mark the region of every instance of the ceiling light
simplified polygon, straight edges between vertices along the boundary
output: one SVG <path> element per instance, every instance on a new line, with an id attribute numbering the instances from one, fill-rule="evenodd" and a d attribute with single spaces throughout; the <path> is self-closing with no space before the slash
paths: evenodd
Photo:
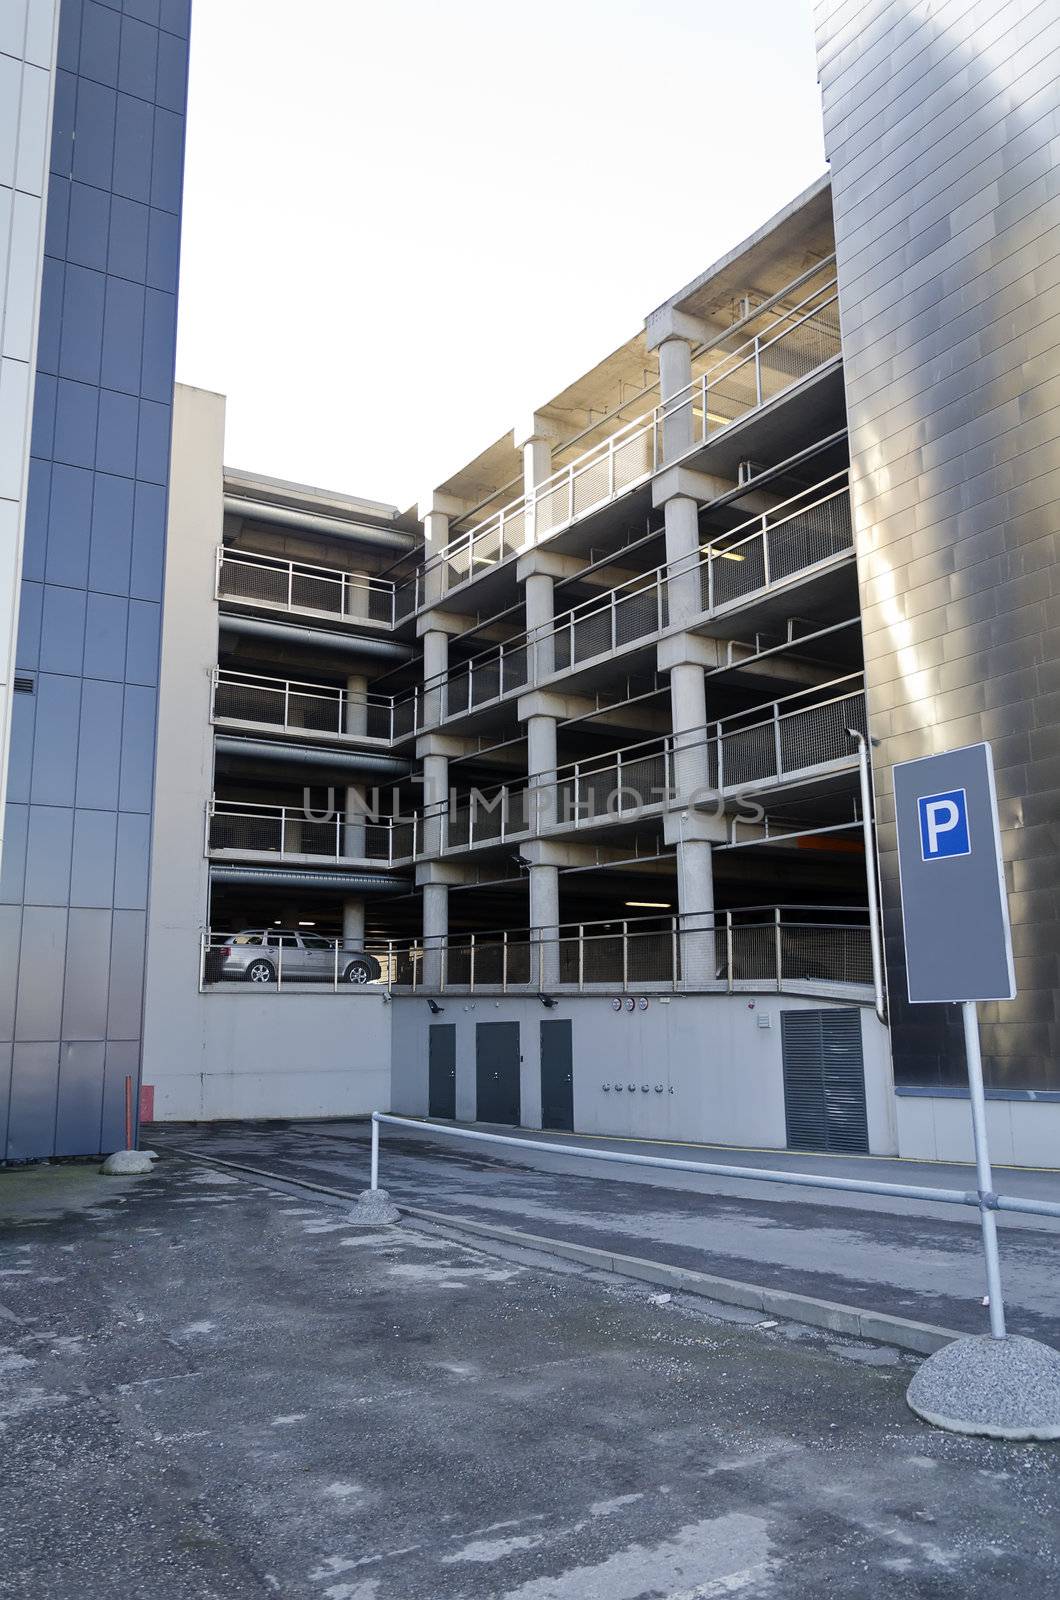
<path id="1" fill-rule="evenodd" d="M 670 909 L 671 902 L 653 902 L 635 900 L 625 902 L 626 907 L 641 908 L 664 909 Z"/>
<path id="2" fill-rule="evenodd" d="M 298 924 L 299 927 L 315 927 L 316 925 L 314 921 L 299 921 Z"/>
<path id="3" fill-rule="evenodd" d="M 700 547 L 702 553 L 734 561 L 743 561 L 745 558 L 744 554 L 735 550 L 720 550 L 715 547 L 708 544 Z"/>

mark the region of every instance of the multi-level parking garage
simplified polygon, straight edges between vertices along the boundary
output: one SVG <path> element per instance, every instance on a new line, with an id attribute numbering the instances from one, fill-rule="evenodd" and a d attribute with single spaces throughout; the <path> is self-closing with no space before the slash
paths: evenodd
<path id="1" fill-rule="evenodd" d="M 698 1132 L 864 1148 L 894 1144 L 885 1103 L 885 1043 L 873 987 L 859 759 L 865 711 L 829 190 L 824 182 L 651 316 L 635 337 L 438 487 L 413 513 L 225 469 L 222 401 L 190 391 L 178 395 L 171 545 L 197 609 L 170 607 L 162 711 L 171 685 L 174 724 L 159 756 L 178 788 L 159 800 L 182 844 L 156 864 L 186 901 L 183 945 L 172 928 L 167 966 L 195 996 L 206 1057 L 261 1012 L 272 1051 L 292 1015 L 323 1029 L 311 1052 L 342 1050 L 341 1034 L 393 1002 L 394 1100 L 441 1113 L 637 1128 L 687 1121 L 691 1093 L 712 1095 L 697 1054 L 743 1018 L 772 1085 L 764 1122 L 747 1091 Z M 602 1016 L 642 1039 L 662 1087 L 604 1074 L 593 1039 Z M 333 1109 L 298 1101 L 296 1066 L 276 1110 Z M 450 1006 L 474 1033 L 435 1019 Z"/>

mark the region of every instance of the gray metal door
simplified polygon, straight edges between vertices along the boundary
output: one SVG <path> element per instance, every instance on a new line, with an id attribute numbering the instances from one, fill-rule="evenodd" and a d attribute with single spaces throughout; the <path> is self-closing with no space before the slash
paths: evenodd
<path id="1" fill-rule="evenodd" d="M 572 1131 L 574 1126 L 573 1115 L 573 1086 L 572 1025 L 569 1019 L 557 1020 L 542 1020 L 540 1026 L 542 1128 Z"/>
<path id="2" fill-rule="evenodd" d="M 781 1012 L 783 1066 L 787 1143 L 789 1148 L 858 1153 L 868 1152 L 866 1101 L 860 1015 L 858 1008 L 815 1010 L 793 1010 Z"/>
<path id="3" fill-rule="evenodd" d="M 477 1120 L 518 1126 L 520 1121 L 520 1059 L 519 1026 L 517 1022 L 478 1023 L 476 1030 L 476 1052 Z"/>
<path id="4" fill-rule="evenodd" d="M 429 1099 L 428 1114 L 432 1117 L 455 1119 L 456 1032 L 455 1024 L 431 1024 L 429 1028 Z"/>

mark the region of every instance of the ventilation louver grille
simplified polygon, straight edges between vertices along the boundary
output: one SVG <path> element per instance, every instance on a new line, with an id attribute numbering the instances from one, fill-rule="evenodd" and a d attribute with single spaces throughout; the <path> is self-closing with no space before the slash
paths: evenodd
<path id="1" fill-rule="evenodd" d="M 26 693 L 31 694 L 35 692 L 35 681 L 32 676 L 22 675 L 15 675 L 13 682 L 13 688 L 15 693 Z"/>

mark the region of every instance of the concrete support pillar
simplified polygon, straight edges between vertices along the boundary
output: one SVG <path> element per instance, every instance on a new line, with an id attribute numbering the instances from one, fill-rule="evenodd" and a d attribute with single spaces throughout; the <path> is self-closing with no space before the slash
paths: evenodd
<path id="1" fill-rule="evenodd" d="M 449 758 L 446 754 L 432 753 L 423 756 L 423 848 L 428 855 L 440 855 L 444 845 L 449 789 Z"/>
<path id="2" fill-rule="evenodd" d="M 531 826 L 535 834 L 556 820 L 557 721 L 552 715 L 531 715 L 526 721 L 528 752 L 528 778 L 531 795 Z"/>
<path id="3" fill-rule="evenodd" d="M 683 495 L 676 495 L 665 502 L 664 517 L 667 569 L 668 620 L 671 626 L 686 626 L 705 609 L 700 562 L 699 508 L 695 500 Z"/>
<path id="4" fill-rule="evenodd" d="M 537 682 L 554 670 L 555 656 L 553 629 L 555 610 L 554 590 L 556 580 L 549 574 L 538 572 L 526 577 L 524 588 L 527 633 L 529 637 L 528 670 L 530 681 Z"/>
<path id="5" fill-rule="evenodd" d="M 705 677 L 702 665 L 686 662 L 671 667 L 670 674 L 671 715 L 674 736 L 672 774 L 675 801 L 685 807 L 698 799 L 703 799 L 710 790 L 709 752 L 707 747 Z"/>
<path id="6" fill-rule="evenodd" d="M 714 898 L 711 842 L 697 838 L 679 838 L 677 854 L 678 906 L 681 916 L 681 977 L 685 987 L 699 987 L 714 980 L 718 974 L 717 943 L 714 931 Z"/>
<path id="7" fill-rule="evenodd" d="M 516 447 L 521 449 L 523 457 L 523 479 L 525 503 L 525 545 L 529 548 L 549 532 L 549 514 L 547 506 L 538 507 L 535 502 L 536 491 L 550 477 L 552 470 L 552 447 L 560 435 L 556 424 L 545 417 L 534 414 L 513 429 Z"/>
<path id="8" fill-rule="evenodd" d="M 343 912 L 342 935 L 344 951 L 360 951 L 364 948 L 365 932 L 365 903 L 363 897 L 349 897 L 343 900 Z"/>
<path id="9" fill-rule="evenodd" d="M 538 965 L 538 979 L 542 990 L 547 991 L 559 982 L 559 866 L 537 861 L 529 866 L 530 886 L 530 924 L 537 948 Z"/>
<path id="10" fill-rule="evenodd" d="M 347 676 L 346 687 L 345 716 L 344 733 L 353 736 L 365 736 L 368 732 L 367 691 L 368 681 L 364 674 L 351 674 Z"/>
<path id="11" fill-rule="evenodd" d="M 662 446 L 664 463 L 670 463 L 682 456 L 691 448 L 694 436 L 691 382 L 692 375 L 691 356 L 692 344 L 684 338 L 672 337 L 664 340 L 658 348 L 661 399 L 663 406 Z"/>
<path id="12" fill-rule="evenodd" d="M 343 854 L 347 857 L 355 859 L 365 859 L 368 851 L 368 840 L 366 818 L 366 803 L 365 787 L 363 783 L 351 784 L 346 787 L 344 800 L 345 822 L 343 832 Z"/>
<path id="13" fill-rule="evenodd" d="M 421 974 L 422 987 L 426 989 L 437 989 L 442 986 L 443 976 L 444 950 L 448 937 L 448 900 L 449 884 L 444 882 L 425 882 L 422 886 L 423 908 L 423 958 Z"/>
<path id="14" fill-rule="evenodd" d="M 428 628 L 422 635 L 424 684 L 420 726 L 431 726 L 440 722 L 445 710 L 445 685 L 448 672 L 448 634 L 444 629 Z"/>
<path id="15" fill-rule="evenodd" d="M 418 501 L 417 511 L 424 533 L 424 561 L 419 598 L 420 605 L 433 603 L 440 600 L 446 589 L 443 553 L 451 538 L 451 519 L 466 509 L 460 500 L 432 490 Z"/>

